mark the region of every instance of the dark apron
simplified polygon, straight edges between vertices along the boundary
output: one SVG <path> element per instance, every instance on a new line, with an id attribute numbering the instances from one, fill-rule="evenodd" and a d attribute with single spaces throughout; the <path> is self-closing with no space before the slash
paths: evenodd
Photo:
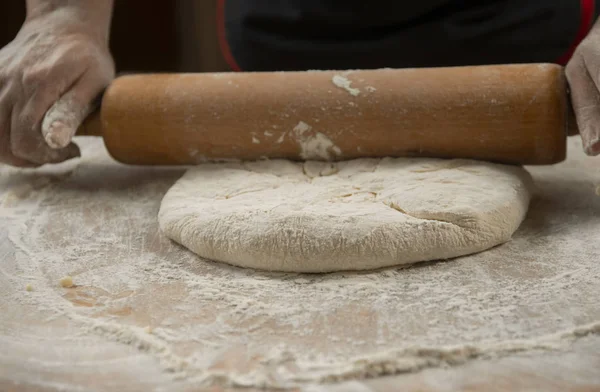
<path id="1" fill-rule="evenodd" d="M 249 71 L 327 69 L 353 69 L 418 67 L 566 61 L 577 43 L 585 36 L 597 14 L 592 0 L 424 0 L 411 2 L 398 0 L 219 0 L 221 44 L 225 55 L 232 68 Z"/>

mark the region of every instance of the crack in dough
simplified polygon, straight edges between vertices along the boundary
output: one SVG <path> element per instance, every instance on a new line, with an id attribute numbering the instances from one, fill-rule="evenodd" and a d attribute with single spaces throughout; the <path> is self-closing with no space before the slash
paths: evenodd
<path id="1" fill-rule="evenodd" d="M 453 225 L 459 227 L 464 227 L 457 223 L 449 220 L 445 220 L 433 218 L 428 218 L 422 217 L 412 214 L 409 213 L 403 209 L 395 203 L 391 202 L 385 202 L 384 200 L 383 204 L 384 204 L 390 208 L 399 212 L 405 215 L 415 219 L 418 220 L 426 221 L 435 222 L 442 224 L 448 224 Z"/>

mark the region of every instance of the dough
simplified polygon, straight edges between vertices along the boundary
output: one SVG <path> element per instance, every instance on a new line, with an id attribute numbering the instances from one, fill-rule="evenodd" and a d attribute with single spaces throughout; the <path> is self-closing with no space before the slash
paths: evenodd
<path id="1" fill-rule="evenodd" d="M 372 269 L 415 262 L 451 258 L 485 250 L 509 240 L 524 218 L 528 208 L 532 183 L 530 175 L 523 168 L 463 160 L 385 158 L 381 159 L 362 159 L 337 163 L 313 162 L 302 163 L 280 160 L 240 163 L 205 164 L 189 170 L 165 195 L 159 211 L 159 224 L 165 234 L 204 258 L 225 262 L 237 266 L 276 271 L 319 272 Z"/>
<path id="2" fill-rule="evenodd" d="M 74 286 L 73 280 L 71 276 L 63 276 L 59 281 L 60 286 L 64 288 L 70 288 Z"/>

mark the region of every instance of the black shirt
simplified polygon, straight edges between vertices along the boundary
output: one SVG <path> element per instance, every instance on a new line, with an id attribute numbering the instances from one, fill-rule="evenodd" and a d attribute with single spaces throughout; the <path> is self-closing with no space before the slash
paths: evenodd
<path id="1" fill-rule="evenodd" d="M 223 0 L 226 41 L 236 63 L 244 70 L 288 70 L 439 66 L 537 62 L 557 62 L 573 45 L 584 22 L 591 25 L 592 15 L 587 20 L 582 19 L 582 6 L 587 0 L 424 0 L 418 1 L 386 0 Z"/>

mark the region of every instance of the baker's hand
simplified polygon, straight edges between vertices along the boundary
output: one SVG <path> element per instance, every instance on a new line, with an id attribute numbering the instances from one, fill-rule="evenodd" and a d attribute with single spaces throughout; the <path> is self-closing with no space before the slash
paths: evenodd
<path id="1" fill-rule="evenodd" d="M 585 151 L 588 155 L 600 155 L 600 18 L 589 34 L 579 46 L 566 68 L 566 75 L 570 86 L 572 103 L 575 113 L 580 134 L 582 138 Z"/>
<path id="2" fill-rule="evenodd" d="M 78 127 L 89 113 L 93 100 L 110 82 L 114 76 L 114 64 L 108 49 L 107 38 L 93 29 L 71 9 L 57 9 L 27 19 L 16 38 L 0 51 L 0 163 L 23 167 L 34 167 L 49 163 L 57 163 L 79 156 L 79 149 L 71 140 Z"/>

